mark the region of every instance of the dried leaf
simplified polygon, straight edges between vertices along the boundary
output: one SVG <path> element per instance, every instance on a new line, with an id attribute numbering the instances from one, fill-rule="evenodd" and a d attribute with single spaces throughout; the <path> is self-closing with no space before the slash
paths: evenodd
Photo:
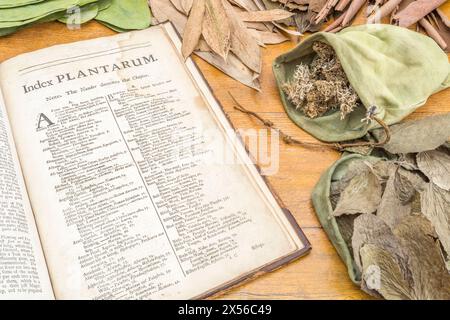
<path id="1" fill-rule="evenodd" d="M 400 268 L 405 279 L 409 282 L 411 282 L 412 278 L 407 266 L 407 256 L 391 229 L 383 220 L 375 215 L 369 214 L 363 214 L 354 220 L 354 230 L 352 240 L 352 245 L 355 262 L 362 272 L 363 270 L 363 263 L 361 255 L 361 249 L 366 245 L 376 245 L 389 253 Z"/>
<path id="2" fill-rule="evenodd" d="M 224 1 L 224 9 L 227 17 L 228 17 L 232 32 L 231 39 L 231 50 L 245 65 L 255 72 L 259 74 L 261 73 L 262 65 L 262 58 L 261 49 L 255 39 L 248 30 L 243 22 L 227 1 Z"/>
<path id="3" fill-rule="evenodd" d="M 383 182 L 387 181 L 396 171 L 397 169 L 397 165 L 391 161 L 387 161 L 381 160 L 372 165 L 372 169 L 379 179 Z"/>
<path id="4" fill-rule="evenodd" d="M 183 12 L 184 14 L 183 9 L 181 5 L 181 0 L 169 0 L 174 6 L 177 10 Z"/>
<path id="5" fill-rule="evenodd" d="M 368 294 L 373 294 L 373 291 L 380 294 L 383 298 L 391 300 L 404 300 L 411 299 L 413 290 L 412 285 L 405 277 L 399 265 L 390 252 L 381 247 L 375 245 L 367 244 L 362 247 L 360 252 L 362 263 L 362 287 Z"/>
<path id="6" fill-rule="evenodd" d="M 360 215 L 341 215 L 343 216 L 336 217 L 336 223 L 337 223 L 339 227 L 339 231 L 347 246 L 349 250 L 351 255 L 353 256 L 352 244 L 352 240 L 354 227 L 354 223 L 355 219 Z"/>
<path id="7" fill-rule="evenodd" d="M 333 216 L 338 216 L 347 214 L 368 213 L 366 214 L 374 213 L 377 209 L 381 201 L 382 189 L 380 182 L 377 176 L 368 168 L 361 173 L 352 178 L 341 194 L 339 201 L 333 213 Z"/>
<path id="8" fill-rule="evenodd" d="M 422 213 L 424 214 L 434 227 L 439 238 L 447 254 L 450 254 L 450 192 L 440 188 L 432 182 L 430 182 L 421 194 L 421 201 Z"/>
<path id="9" fill-rule="evenodd" d="M 186 16 L 177 10 L 170 1 L 164 0 L 152 0 L 150 3 L 151 10 L 154 16 L 159 23 L 162 23 L 170 20 L 174 25 L 177 30 L 180 34 L 183 34 L 187 20 Z"/>
<path id="10" fill-rule="evenodd" d="M 420 170 L 435 184 L 439 187 L 447 191 L 450 191 L 450 154 L 446 152 L 442 149 L 433 150 L 424 152 L 417 154 L 417 163 Z"/>
<path id="11" fill-rule="evenodd" d="M 439 244 L 436 242 L 434 230 L 430 223 L 423 216 L 411 216 L 406 219 L 393 230 L 396 237 L 406 253 L 408 257 L 408 266 L 411 271 L 413 282 L 414 294 L 413 299 L 444 299 L 446 300 L 450 299 L 450 276 L 447 270 L 439 250 Z"/>
<path id="12" fill-rule="evenodd" d="M 194 0 L 180 0 L 181 4 L 181 6 L 183 10 L 186 14 L 189 14 L 194 4 Z M 196 3 L 199 0 L 195 0 Z"/>
<path id="13" fill-rule="evenodd" d="M 247 11 L 253 11 L 258 10 L 258 8 L 253 1 L 254 0 L 230 0 L 230 2 Z"/>
<path id="14" fill-rule="evenodd" d="M 182 53 L 185 59 L 190 56 L 195 49 L 200 39 L 202 32 L 203 19 L 205 14 L 205 0 L 196 0 L 193 6 L 187 22 L 183 36 Z"/>
<path id="15" fill-rule="evenodd" d="M 249 30 L 254 37 L 260 39 L 260 41 L 264 44 L 270 45 L 273 44 L 278 44 L 290 40 L 282 34 L 278 32 L 261 31 L 257 30 Z"/>
<path id="16" fill-rule="evenodd" d="M 294 13 L 284 10 L 280 9 L 272 9 L 274 10 L 256 11 L 248 11 L 250 12 L 244 11 L 239 13 L 239 16 L 241 20 L 249 22 L 264 22 L 277 21 L 285 19 L 292 17 Z"/>
<path id="17" fill-rule="evenodd" d="M 416 160 L 416 154 L 414 153 L 410 153 L 406 154 L 399 154 L 398 157 L 397 163 L 404 168 L 411 171 L 416 170 L 418 170 L 418 168 Z"/>
<path id="18" fill-rule="evenodd" d="M 222 58 L 215 54 L 211 52 L 196 52 L 196 54 L 204 60 L 213 65 L 226 74 L 247 86 L 259 91 L 262 90 L 258 79 L 260 74 L 256 74 L 244 65 L 234 54 L 235 53 L 230 53 L 226 62 Z"/>
<path id="19" fill-rule="evenodd" d="M 223 58 L 226 62 L 231 43 L 231 27 L 222 2 L 221 0 L 205 0 L 206 8 L 203 24 L 203 29 L 202 33 L 204 38 L 213 51 Z"/>
<path id="20" fill-rule="evenodd" d="M 170 1 L 178 11 L 179 11 L 186 15 L 189 15 L 189 13 L 193 5 L 194 1 L 195 0 L 170 0 Z"/>
<path id="21" fill-rule="evenodd" d="M 433 150 L 444 144 L 448 140 L 450 133 L 450 112 L 444 114 L 432 116 L 414 121 L 405 122 L 391 126 L 392 139 L 385 145 L 382 148 L 393 154 L 399 154 L 416 153 L 426 151 Z M 372 130 L 372 132 L 380 142 L 385 136 L 384 130 L 380 129 Z"/>
<path id="22" fill-rule="evenodd" d="M 415 196 L 419 197 L 413 184 L 405 175 L 406 170 L 398 168 L 389 178 L 386 184 L 386 187 L 376 215 L 381 218 L 384 222 L 392 228 L 399 224 L 400 221 L 412 214 L 412 203 Z"/>
<path id="23" fill-rule="evenodd" d="M 403 205 L 408 204 L 412 202 L 414 197 L 418 191 L 422 190 L 425 184 L 421 177 L 417 174 L 404 169 L 400 167 L 396 172 L 394 182 L 395 187 L 397 196 L 400 201 Z"/>

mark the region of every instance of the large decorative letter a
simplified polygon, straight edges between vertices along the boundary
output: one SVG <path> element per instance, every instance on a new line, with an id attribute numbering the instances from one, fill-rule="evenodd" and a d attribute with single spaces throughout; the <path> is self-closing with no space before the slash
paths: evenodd
<path id="1" fill-rule="evenodd" d="M 47 128 L 52 125 L 54 124 L 44 113 L 40 113 L 42 114 L 39 114 L 38 124 L 37 126 L 37 130 L 41 130 Z"/>

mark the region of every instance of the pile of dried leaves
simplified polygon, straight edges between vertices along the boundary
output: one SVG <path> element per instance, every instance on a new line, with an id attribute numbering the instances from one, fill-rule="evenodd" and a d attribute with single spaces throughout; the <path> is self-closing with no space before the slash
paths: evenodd
<path id="1" fill-rule="evenodd" d="M 349 82 L 340 62 L 335 52 L 332 47 L 322 42 L 314 42 L 312 49 L 317 54 L 310 65 L 303 64 L 299 64 L 296 68 L 291 80 L 283 85 L 283 89 L 292 103 L 307 116 L 311 118 L 315 118 L 323 115 L 327 112 L 339 107 L 341 114 L 341 119 L 345 118 L 347 114 L 351 113 L 360 103 L 359 99 L 357 94 Z"/>
<path id="2" fill-rule="evenodd" d="M 446 0 L 263 0 L 268 8 L 285 8 L 295 14 L 290 18 L 283 21 L 286 25 L 295 27 L 302 33 L 308 31 L 314 32 L 319 31 L 324 23 L 331 20 L 335 20 L 326 27 L 325 31 L 336 32 L 349 25 L 361 9 L 367 7 L 366 14 L 368 24 L 379 22 L 385 18 L 392 24 L 398 25 L 402 27 L 410 27 L 416 24 L 416 28 L 424 31 L 438 43 L 444 49 L 448 49 L 450 42 L 450 2 Z"/>
<path id="3" fill-rule="evenodd" d="M 280 31 L 281 27 L 275 21 L 291 17 L 294 13 L 281 9 L 267 10 L 260 0 L 148 0 L 149 4 L 156 19 L 155 23 L 170 21 L 174 24 L 179 33 L 183 36 L 183 54 L 186 58 L 193 53 L 215 66 L 220 70 L 244 84 L 258 90 L 260 89 L 259 78 L 261 72 L 262 62 L 261 48 L 268 44 L 275 44 L 283 42 L 289 39 Z M 285 29 L 286 34 L 293 32 Z"/>
<path id="4" fill-rule="evenodd" d="M 342 178 L 331 183 L 330 200 L 333 210 L 331 218 L 335 218 L 341 234 L 344 239 L 361 276 L 361 286 L 363 290 L 375 296 L 390 299 L 450 299 L 450 145 L 448 141 L 450 134 L 450 114 L 431 117 L 418 121 L 402 123 L 392 127 L 392 140 L 384 147 L 384 158 L 362 157 L 351 162 Z"/>

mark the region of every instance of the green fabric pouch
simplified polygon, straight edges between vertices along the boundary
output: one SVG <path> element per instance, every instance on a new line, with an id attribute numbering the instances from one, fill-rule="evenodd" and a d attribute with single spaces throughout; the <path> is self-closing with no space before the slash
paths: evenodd
<path id="1" fill-rule="evenodd" d="M 361 278 L 361 274 L 353 258 L 353 255 L 342 235 L 338 224 L 335 217 L 332 215 L 333 211 L 332 205 L 330 201 L 331 182 L 340 180 L 345 174 L 351 162 L 357 160 L 363 160 L 374 163 L 380 160 L 380 158 L 368 156 L 363 156 L 355 154 L 348 154 L 350 155 L 345 155 L 331 166 L 321 177 L 312 194 L 312 199 L 316 214 L 327 235 L 347 268 L 350 279 L 356 284 L 360 284 Z"/>
<path id="2" fill-rule="evenodd" d="M 368 124 L 361 122 L 370 106 L 376 106 L 378 112 L 377 116 L 389 125 L 399 122 L 415 110 L 426 103 L 429 96 L 450 86 L 450 69 L 447 56 L 432 39 L 419 33 L 395 26 L 374 24 L 346 28 L 337 34 L 321 32 L 315 34 L 308 38 L 291 51 L 278 57 L 274 62 L 273 68 L 283 104 L 290 118 L 300 127 L 322 141 L 335 142 L 357 139 L 365 136 L 367 132 L 380 126 L 376 123 Z M 339 109 L 328 113 L 321 117 L 310 119 L 294 107 L 281 87 L 292 77 L 297 65 L 301 63 L 309 64 L 315 56 L 312 46 L 317 40 L 328 44 L 333 47 L 351 84 L 357 93 L 365 108 L 358 108 L 341 121 Z"/>

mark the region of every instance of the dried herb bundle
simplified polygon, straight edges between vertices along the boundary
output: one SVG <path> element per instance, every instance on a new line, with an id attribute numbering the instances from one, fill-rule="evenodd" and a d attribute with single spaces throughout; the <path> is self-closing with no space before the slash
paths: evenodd
<path id="1" fill-rule="evenodd" d="M 286 93 L 293 104 L 308 117 L 315 118 L 323 115 L 329 111 L 334 109 L 339 108 L 341 113 L 341 119 L 343 119 L 357 107 L 360 103 L 358 96 L 349 82 L 343 69 L 332 47 L 322 42 L 315 42 L 313 45 L 313 51 L 317 54 L 310 65 L 302 64 L 298 65 L 291 80 L 284 84 L 283 89 Z"/>
<path id="2" fill-rule="evenodd" d="M 403 140 L 402 154 L 387 153 L 384 158 L 364 157 L 356 158 L 350 162 L 341 178 L 331 183 L 329 198 L 332 207 L 331 218 L 335 220 L 354 261 L 361 280 L 361 288 L 372 295 L 389 299 L 450 299 L 450 145 L 447 141 L 450 135 L 450 114 L 412 122 L 403 123 L 393 127 L 391 145 L 387 144 L 384 150 L 395 151 L 397 145 Z M 443 129 L 434 129 L 436 122 L 444 125 Z M 414 141 L 409 135 L 414 132 Z M 435 146 L 440 139 L 441 145 Z"/>

